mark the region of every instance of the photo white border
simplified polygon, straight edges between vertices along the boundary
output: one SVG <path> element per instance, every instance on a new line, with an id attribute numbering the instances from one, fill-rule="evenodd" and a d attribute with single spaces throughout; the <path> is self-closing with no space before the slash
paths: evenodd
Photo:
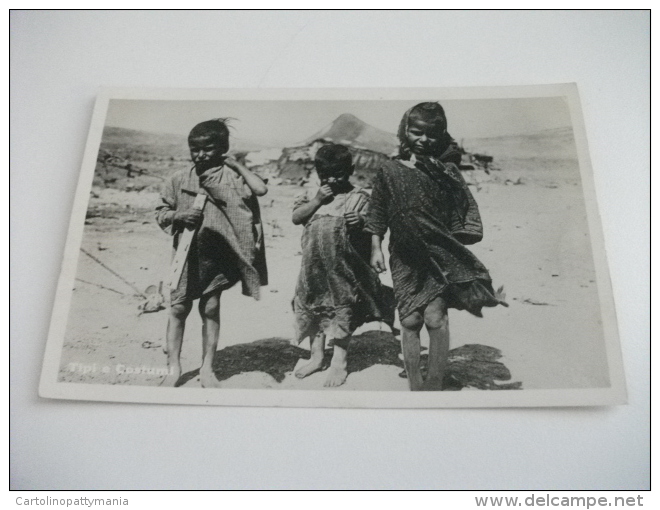
<path id="1" fill-rule="evenodd" d="M 584 123 L 576 84 L 545 85 L 449 88 L 335 89 L 197 89 L 106 88 L 100 91 L 95 104 L 74 202 L 55 299 L 39 387 L 40 397 L 78 400 L 238 406 L 373 408 L 450 408 L 588 406 L 623 404 L 628 401 L 614 303 Z M 395 100 L 434 97 L 442 100 L 549 97 L 565 96 L 569 106 L 577 150 L 594 260 L 610 379 L 610 388 L 580 389 L 439 392 L 269 390 L 146 387 L 58 382 L 57 379 L 89 197 L 106 116 L 110 99 L 180 100 Z"/>

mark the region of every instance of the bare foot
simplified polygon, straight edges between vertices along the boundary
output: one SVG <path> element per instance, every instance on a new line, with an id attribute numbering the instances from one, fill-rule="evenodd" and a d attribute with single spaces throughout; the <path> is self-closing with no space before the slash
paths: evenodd
<path id="1" fill-rule="evenodd" d="M 317 359 L 311 358 L 309 363 L 306 364 L 301 367 L 295 372 L 295 376 L 300 379 L 304 378 L 320 370 L 323 362 L 323 358 Z"/>
<path id="2" fill-rule="evenodd" d="M 169 369 L 169 372 L 160 383 L 159 386 L 166 387 L 175 387 L 181 375 L 181 367 L 173 367 Z"/>
<path id="3" fill-rule="evenodd" d="M 212 369 L 205 369 L 203 366 L 200 370 L 200 383 L 203 388 L 221 388 L 221 385 Z"/>
<path id="4" fill-rule="evenodd" d="M 327 372 L 328 374 L 326 380 L 324 384 L 325 387 L 336 387 L 342 385 L 346 381 L 347 375 L 346 365 L 341 366 L 331 365 Z"/>
<path id="5" fill-rule="evenodd" d="M 346 381 L 347 375 L 347 351 L 350 339 L 350 336 L 342 339 L 335 339 L 333 349 L 333 355 L 327 377 L 324 386 L 327 387 L 336 387 L 341 385 Z"/>

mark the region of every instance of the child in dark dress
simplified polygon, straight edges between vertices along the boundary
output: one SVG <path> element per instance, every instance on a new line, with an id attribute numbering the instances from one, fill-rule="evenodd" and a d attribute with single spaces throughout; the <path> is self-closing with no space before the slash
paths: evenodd
<path id="1" fill-rule="evenodd" d="M 181 375 L 180 355 L 186 320 L 195 300 L 199 299 L 199 312 L 203 322 L 202 336 L 203 350 L 200 377 L 202 387 L 218 387 L 219 383 L 214 374 L 212 365 L 219 338 L 220 322 L 220 299 L 222 292 L 241 281 L 244 294 L 258 299 L 261 285 L 268 284 L 262 228 L 257 197 L 267 193 L 266 185 L 260 178 L 234 159 L 226 155 L 229 149 L 229 131 L 223 118 L 197 124 L 189 134 L 188 141 L 193 167 L 176 173 L 165 184 L 157 210 L 157 221 L 165 232 L 172 235 L 175 249 L 185 228 L 196 230 L 181 277 L 176 288 L 171 289 L 171 304 L 166 336 L 169 374 L 162 382 L 162 386 L 175 386 Z M 193 206 L 198 194 L 206 195 L 207 201 L 203 211 Z"/>
<path id="2" fill-rule="evenodd" d="M 347 376 L 347 350 L 351 334 L 365 322 L 381 320 L 392 326 L 394 319 L 394 301 L 387 293 L 390 288 L 382 286 L 377 275 L 369 265 L 370 249 L 370 236 L 363 229 L 370 199 L 368 192 L 351 184 L 349 178 L 353 171 L 352 155 L 343 145 L 328 144 L 319 149 L 314 162 L 322 185 L 314 197 L 306 193 L 295 200 L 292 223 L 306 226 L 302 237 L 302 262 L 293 302 L 296 319 L 296 343 L 309 336 L 311 345 L 311 361 L 296 372 L 298 378 L 306 377 L 322 368 L 326 337 L 333 340 L 333 355 L 324 386 L 332 387 L 343 384 Z"/>
<path id="3" fill-rule="evenodd" d="M 487 268 L 463 245 L 477 243 L 482 237 L 482 225 L 477 205 L 458 169 L 461 155 L 457 145 L 447 132 L 447 120 L 442 106 L 437 103 L 420 103 L 406 112 L 399 126 L 400 153 L 397 160 L 386 163 L 376 174 L 366 229 L 372 236 L 371 264 L 379 273 L 386 270 L 381 244 L 386 231 L 390 230 L 390 265 L 401 325 L 404 362 L 411 390 L 441 390 L 449 349 L 448 308 L 464 309 L 481 318 L 481 307 L 506 306 L 502 292 L 494 292 Z M 429 334 L 428 374 L 425 381 L 420 371 L 420 331 L 425 325 Z"/>

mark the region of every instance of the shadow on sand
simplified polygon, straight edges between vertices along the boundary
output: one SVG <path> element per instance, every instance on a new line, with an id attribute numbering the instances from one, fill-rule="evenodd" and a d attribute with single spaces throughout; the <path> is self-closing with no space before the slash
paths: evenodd
<path id="1" fill-rule="evenodd" d="M 216 353 L 213 365 L 217 380 L 222 381 L 241 373 L 262 372 L 269 374 L 278 384 L 283 381 L 287 373 L 292 372 L 300 359 L 309 359 L 309 351 L 293 345 L 285 338 L 269 338 L 245 344 L 238 344 L 226 347 Z M 495 381 L 510 381 L 511 374 L 504 364 L 496 360 L 503 356 L 497 348 L 477 344 L 469 344 L 450 350 L 448 364 L 443 384 L 444 390 L 459 390 L 465 387 L 494 390 L 507 389 L 521 389 L 523 383 L 519 382 L 500 384 Z M 401 352 L 400 343 L 392 334 L 381 331 L 369 331 L 352 338 L 349 346 L 347 370 L 349 374 L 362 371 L 374 365 L 392 365 L 403 369 L 403 364 L 399 356 Z M 176 386 L 182 385 L 199 374 L 199 369 L 183 374 Z M 332 353 L 332 349 L 326 349 L 323 370 L 329 366 Z M 421 363 L 423 372 L 426 368 L 427 355 L 422 353 Z"/>

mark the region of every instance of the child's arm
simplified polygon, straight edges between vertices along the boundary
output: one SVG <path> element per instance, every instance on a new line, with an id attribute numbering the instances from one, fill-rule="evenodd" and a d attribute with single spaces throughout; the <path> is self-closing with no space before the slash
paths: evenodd
<path id="1" fill-rule="evenodd" d="M 186 210 L 177 210 L 178 205 L 177 188 L 173 177 L 166 182 L 161 194 L 161 199 L 159 204 L 156 208 L 156 219 L 160 227 L 168 234 L 173 234 L 183 226 L 193 228 L 199 224 L 202 218 L 202 214 L 201 210 L 193 208 Z"/>
<path id="2" fill-rule="evenodd" d="M 347 201 L 347 211 L 344 216 L 347 226 L 352 229 L 358 230 L 362 230 L 365 226 L 369 208 L 370 197 L 365 192 L 359 192 L 351 195 Z"/>
<path id="3" fill-rule="evenodd" d="M 252 195 L 249 200 L 248 204 L 253 214 L 253 221 L 255 237 L 255 250 L 258 251 L 260 250 L 263 244 L 264 232 L 259 203 L 256 196 Z"/>
<path id="4" fill-rule="evenodd" d="M 191 228 L 195 228 L 201 221 L 203 216 L 202 209 L 197 208 L 192 208 L 181 211 L 175 211 L 173 218 L 173 224 L 176 229 L 181 225 Z"/>
<path id="5" fill-rule="evenodd" d="M 355 211 L 350 211 L 346 213 L 345 212 L 344 216 L 347 225 L 351 228 L 361 229 L 364 225 L 365 217 L 359 213 Z"/>
<path id="6" fill-rule="evenodd" d="M 296 208 L 293 213 L 292 220 L 295 225 L 305 224 L 321 206 L 328 202 L 332 199 L 333 193 L 329 185 L 324 185 L 319 190 L 315 197 L 310 201 Z"/>
<path id="7" fill-rule="evenodd" d="M 172 234 L 183 226 L 191 228 L 195 228 L 202 220 L 202 213 L 201 209 L 191 208 L 187 210 L 179 211 L 172 209 L 170 205 L 163 201 L 157 208 L 157 221 L 160 227 L 167 233 Z"/>
<path id="8" fill-rule="evenodd" d="M 177 202 L 177 197 L 173 178 L 169 178 L 165 183 L 161 191 L 160 201 L 156 209 L 156 221 L 162 230 L 169 234 L 173 234 L 174 227 L 173 225 L 176 212 Z"/>
<path id="9" fill-rule="evenodd" d="M 256 196 L 263 196 L 268 192 L 267 187 L 263 180 L 235 159 L 231 157 L 227 157 L 225 160 L 225 164 L 242 176 L 248 186 Z"/>
<path id="10" fill-rule="evenodd" d="M 260 221 L 259 223 L 255 223 L 255 229 L 257 236 L 256 235 L 257 238 L 255 242 L 255 250 L 258 251 L 260 250 L 263 243 L 263 225 Z"/>
<path id="11" fill-rule="evenodd" d="M 382 250 L 382 241 L 388 228 L 388 215 L 387 211 L 388 195 L 386 188 L 382 169 L 376 173 L 373 183 L 373 189 L 367 214 L 367 220 L 365 230 L 372 234 L 371 265 L 376 271 L 380 273 L 386 271 L 385 260 Z"/>
<path id="12" fill-rule="evenodd" d="M 370 263 L 373 268 L 379 273 L 385 272 L 386 270 L 385 260 L 381 245 L 382 243 L 382 237 L 378 235 L 372 235 L 372 242 L 371 259 Z"/>

